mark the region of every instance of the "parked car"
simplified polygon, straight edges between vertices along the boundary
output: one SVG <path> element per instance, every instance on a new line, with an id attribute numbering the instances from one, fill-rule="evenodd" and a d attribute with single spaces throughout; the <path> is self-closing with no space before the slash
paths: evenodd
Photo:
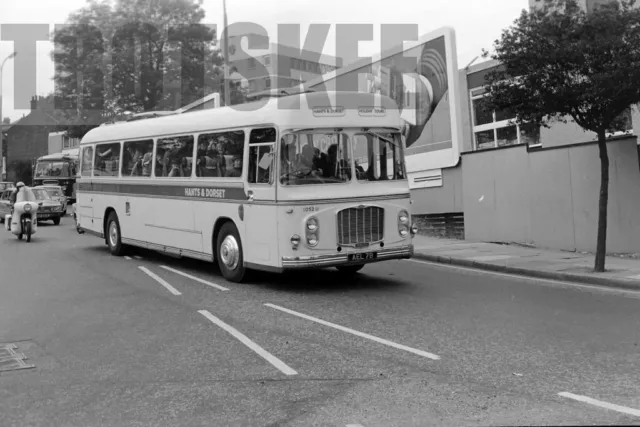
<path id="1" fill-rule="evenodd" d="M 53 200 L 49 195 L 44 186 L 40 186 L 31 188 L 35 196 L 39 206 L 37 213 L 37 220 L 39 221 L 52 220 L 55 225 L 59 225 L 62 217 L 64 214 L 62 203 L 59 201 Z"/>
<path id="2" fill-rule="evenodd" d="M 0 192 L 1 194 L 4 190 L 8 190 L 14 188 L 15 188 L 15 184 L 12 182 L 0 182 Z"/>
<path id="3" fill-rule="evenodd" d="M 68 202 L 67 198 L 64 193 L 64 189 L 60 186 L 54 185 L 46 185 L 40 186 L 34 188 L 44 188 L 52 199 L 61 202 L 63 207 L 63 216 L 66 215 L 67 210 Z"/>
<path id="4" fill-rule="evenodd" d="M 6 189 L 4 190 L 0 190 L 0 222 L 4 222 L 5 216 L 6 215 L 11 213 L 10 197 L 14 189 Z"/>

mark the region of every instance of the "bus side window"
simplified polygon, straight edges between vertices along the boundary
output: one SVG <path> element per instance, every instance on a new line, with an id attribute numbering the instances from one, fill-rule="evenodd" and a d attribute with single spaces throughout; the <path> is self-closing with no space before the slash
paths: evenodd
<path id="1" fill-rule="evenodd" d="M 274 159 L 274 150 L 276 139 L 276 132 L 275 128 L 263 128 L 261 129 L 253 129 L 250 134 L 249 143 L 249 157 L 248 182 L 256 184 L 271 184 L 274 175 L 273 171 Z"/>
<path id="2" fill-rule="evenodd" d="M 191 177 L 193 161 L 194 137 L 191 135 L 175 137 L 158 139 L 156 147 L 155 172 L 155 177 L 166 177 L 170 178 Z"/>
<path id="3" fill-rule="evenodd" d="M 196 166 L 196 177 L 238 178 L 242 176 L 244 149 L 245 135 L 244 131 L 228 131 L 219 133 L 203 134 L 198 137 L 198 144 Z"/>
<path id="4" fill-rule="evenodd" d="M 96 152 L 94 170 L 94 175 L 99 176 L 118 176 L 119 171 L 120 153 L 120 143 L 108 143 L 106 144 L 100 144 L 96 145 Z"/>
<path id="5" fill-rule="evenodd" d="M 82 153 L 81 176 L 89 177 L 92 175 L 93 167 L 93 156 L 94 150 L 93 146 L 83 147 Z"/>
<path id="6" fill-rule="evenodd" d="M 146 140 L 142 141 L 128 141 L 124 143 L 123 155 L 123 159 L 121 167 L 122 176 L 150 177 L 153 163 L 153 140 Z"/>

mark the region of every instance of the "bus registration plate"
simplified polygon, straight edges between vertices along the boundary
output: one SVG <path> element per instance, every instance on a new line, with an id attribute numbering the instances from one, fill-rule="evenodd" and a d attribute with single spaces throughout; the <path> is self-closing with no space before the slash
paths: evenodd
<path id="1" fill-rule="evenodd" d="M 348 261 L 350 262 L 365 261 L 375 260 L 377 257 L 377 252 L 367 252 L 365 253 L 356 253 L 348 254 Z"/>

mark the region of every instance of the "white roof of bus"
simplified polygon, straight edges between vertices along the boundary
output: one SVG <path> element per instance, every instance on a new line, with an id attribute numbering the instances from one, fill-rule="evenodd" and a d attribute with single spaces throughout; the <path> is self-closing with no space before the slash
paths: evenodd
<path id="1" fill-rule="evenodd" d="M 43 161 L 52 160 L 52 161 L 65 159 L 66 158 L 70 159 L 71 158 L 77 158 L 78 156 L 78 152 L 74 152 L 76 153 L 56 153 L 39 157 L 37 160 L 39 161 Z"/>
<path id="2" fill-rule="evenodd" d="M 351 92 L 317 92 L 300 95 L 265 99 L 256 102 L 173 115 L 94 128 L 85 135 L 80 144 L 87 144 L 99 142 L 145 139 L 167 135 L 191 134 L 219 129 L 227 129 L 243 127 L 276 124 L 282 127 L 291 126 L 298 128 L 339 127 L 359 126 L 366 127 L 386 127 L 399 128 L 401 124 L 400 114 L 396 103 L 391 98 L 375 94 Z M 340 117 L 314 117 L 311 109 L 321 107 L 343 107 L 347 114 Z M 386 111 L 383 116 L 360 117 L 358 109 L 362 107 L 375 107 L 384 107 Z"/>

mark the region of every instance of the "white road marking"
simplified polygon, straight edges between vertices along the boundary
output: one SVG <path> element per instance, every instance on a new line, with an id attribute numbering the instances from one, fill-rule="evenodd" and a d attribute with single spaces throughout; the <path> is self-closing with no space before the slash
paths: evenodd
<path id="1" fill-rule="evenodd" d="M 601 401 L 584 396 L 574 394 L 567 392 L 562 392 L 557 395 L 564 397 L 607 409 L 615 411 L 629 415 L 640 417 L 640 410 L 626 407 L 614 404 Z"/>
<path id="2" fill-rule="evenodd" d="M 348 427 L 365 427 L 360 424 L 349 424 L 345 426 Z"/>
<path id="3" fill-rule="evenodd" d="M 141 256 L 135 255 L 134 258 L 138 260 L 142 260 L 143 258 Z"/>
<path id="4" fill-rule="evenodd" d="M 268 303 L 264 305 L 275 309 L 281 311 L 327 326 L 364 338 L 386 345 L 435 360 L 439 360 L 441 358 L 434 354 L 399 344 L 361 332 L 335 324 L 291 310 Z"/>
<path id="5" fill-rule="evenodd" d="M 132 258 L 128 256 L 124 256 L 125 259 L 127 260 L 131 260 Z"/>
<path id="6" fill-rule="evenodd" d="M 280 360 L 265 350 L 236 329 L 226 324 L 206 310 L 199 310 L 198 312 L 212 322 L 226 331 L 248 347 L 266 360 L 286 375 L 297 375 L 297 372 Z"/>
<path id="7" fill-rule="evenodd" d="M 472 272 L 479 274 L 505 277 L 527 281 L 531 281 L 568 287 L 582 288 L 588 290 L 599 291 L 607 293 L 616 293 L 625 294 L 636 298 L 640 298 L 640 291 L 586 284 L 534 277 L 508 273 L 490 271 L 477 268 L 473 268 L 455 265 L 445 264 L 425 260 L 415 259 L 409 259 L 404 261 L 432 266 L 445 269 L 451 269 Z"/>
<path id="8" fill-rule="evenodd" d="M 203 284 L 213 287 L 222 291 L 228 291 L 229 289 L 225 287 L 216 284 L 199 278 L 191 275 L 172 268 L 167 266 L 162 265 L 161 268 L 163 268 L 167 270 L 183 276 Z"/>
<path id="9" fill-rule="evenodd" d="M 161 278 L 150 271 L 146 268 L 141 266 L 137 267 L 155 280 L 162 285 L 173 294 L 177 296 L 182 294 L 177 290 L 168 283 Z"/>

